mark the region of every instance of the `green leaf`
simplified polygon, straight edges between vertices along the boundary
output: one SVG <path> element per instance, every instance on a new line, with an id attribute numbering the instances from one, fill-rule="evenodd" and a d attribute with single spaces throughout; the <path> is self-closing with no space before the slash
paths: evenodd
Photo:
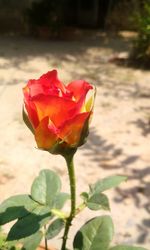
<path id="1" fill-rule="evenodd" d="M 61 219 L 56 219 L 56 220 L 52 222 L 48 228 L 47 232 L 46 233 L 46 237 L 48 240 L 53 238 L 58 235 L 63 228 L 64 226 L 64 221 Z"/>
<path id="2" fill-rule="evenodd" d="M 23 119 L 26 125 L 30 130 L 34 135 L 34 129 L 29 119 L 27 114 L 26 113 L 24 109 L 24 108 L 23 106 L 22 113 Z"/>
<path id="3" fill-rule="evenodd" d="M 39 231 L 34 234 L 26 238 L 25 238 L 23 246 L 21 249 L 22 250 L 36 250 L 40 243 L 42 239 L 43 235 L 44 234 L 40 231 Z"/>
<path id="4" fill-rule="evenodd" d="M 122 182 L 127 180 L 127 177 L 125 176 L 110 176 L 96 182 L 95 184 L 91 185 L 90 186 L 90 191 L 92 194 L 95 193 L 100 193 L 112 188 L 117 186 Z"/>
<path id="5" fill-rule="evenodd" d="M 39 206 L 31 213 L 30 213 L 26 216 L 20 219 L 13 225 L 8 234 L 7 240 L 9 241 L 14 240 L 23 239 L 21 238 L 27 237 L 37 232 L 43 226 L 52 218 L 52 215 L 50 211 L 50 208 L 48 207 Z"/>
<path id="6" fill-rule="evenodd" d="M 101 217 L 96 217 L 89 221 L 84 225 L 81 228 L 77 233 L 73 242 L 74 250 L 107 250 L 111 241 L 113 237 L 114 231 L 113 223 L 111 217 L 109 216 L 99 216 Z"/>
<path id="7" fill-rule="evenodd" d="M 53 202 L 56 195 L 60 192 L 61 186 L 61 182 L 59 176 L 54 172 L 50 170 L 42 170 L 39 175 L 34 181 L 31 188 L 31 195 L 33 199 L 41 204 L 48 205 L 51 207 L 53 206 Z"/>
<path id="8" fill-rule="evenodd" d="M 66 193 L 62 193 L 64 192 L 57 194 L 54 198 L 54 202 L 53 207 L 56 209 L 62 209 L 65 203 L 69 198 L 70 200 L 70 195 Z"/>
<path id="9" fill-rule="evenodd" d="M 108 250 L 147 250 L 145 248 L 141 247 L 127 246 L 123 245 L 120 245 L 112 247 Z"/>
<path id="10" fill-rule="evenodd" d="M 89 196 L 90 195 L 86 192 L 82 192 L 80 195 L 82 199 L 86 202 L 88 200 Z"/>
<path id="11" fill-rule="evenodd" d="M 87 202 L 87 207 L 92 210 L 98 210 L 102 209 L 106 210 L 110 210 L 109 203 L 108 199 L 106 195 L 99 193 L 97 193 L 95 194 L 89 198 L 89 200 Z"/>
<path id="12" fill-rule="evenodd" d="M 34 199 L 33 201 L 29 195 L 15 195 L 17 196 L 13 196 L 4 201 L 0 206 L 0 225 L 2 225 L 9 222 L 14 220 L 18 218 L 24 217 L 25 216 L 29 213 L 33 211 L 38 205 L 39 204 L 34 201 Z"/>

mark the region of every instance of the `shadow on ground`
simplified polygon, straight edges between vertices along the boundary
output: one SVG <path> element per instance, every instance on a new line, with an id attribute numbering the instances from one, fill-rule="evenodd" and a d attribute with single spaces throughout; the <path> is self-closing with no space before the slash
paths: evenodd
<path id="1" fill-rule="evenodd" d="M 150 196 L 150 183 L 146 181 L 149 177 L 150 180 L 150 166 L 147 166 L 141 169 L 134 168 L 134 163 L 141 158 L 139 155 L 131 155 L 129 156 L 124 153 L 123 149 L 118 147 L 114 144 L 111 143 L 107 140 L 97 134 L 96 129 L 92 128 L 87 142 L 84 146 L 83 150 L 83 154 L 89 158 L 90 158 L 91 162 L 95 161 L 99 167 L 105 169 L 105 171 L 116 169 L 120 169 L 122 168 L 124 172 L 130 173 L 128 177 L 128 184 L 134 180 L 136 180 L 139 182 L 137 184 L 133 184 L 131 188 L 122 188 L 118 187 L 115 191 L 116 194 L 113 200 L 117 203 L 123 203 L 126 199 L 131 198 L 134 203 L 136 208 L 145 209 L 150 214 L 150 202 L 149 204 Z M 145 218 L 138 224 L 136 224 L 139 234 L 137 237 L 137 243 L 144 243 L 149 235 L 150 222 L 149 218 Z M 144 198 L 144 205 L 143 203 L 143 199 L 141 199 L 141 194 Z"/>
<path id="2" fill-rule="evenodd" d="M 85 145 L 83 149 L 84 152 L 83 153 L 84 155 L 90 157 L 91 162 L 92 161 L 96 161 L 99 167 L 103 168 L 106 170 L 115 169 L 124 167 L 125 169 L 128 165 L 132 164 L 139 159 L 139 156 L 137 155 L 131 155 L 129 156 L 124 153 L 122 148 L 118 147 L 114 144 L 112 143 L 108 143 L 110 142 L 99 135 L 98 135 L 95 128 L 91 128 L 87 143 Z M 117 164 L 115 163 L 116 161 L 117 163 Z"/>
<path id="3" fill-rule="evenodd" d="M 18 37 L 1 37 L 0 44 L 0 60 L 4 60 L 0 62 L 2 69 L 6 69 L 10 68 L 14 69 L 22 70 L 25 72 L 33 71 L 32 67 L 27 67 L 29 62 L 33 59 L 38 59 L 42 56 L 47 62 L 51 61 L 54 68 L 63 67 L 63 63 L 70 63 L 74 65 L 81 64 L 81 68 L 84 68 L 83 72 L 79 73 L 73 69 L 71 73 L 73 79 L 75 79 L 87 77 L 87 71 L 90 78 L 96 81 L 97 77 L 97 73 L 107 73 L 105 66 L 111 53 L 118 53 L 124 50 L 129 50 L 129 40 L 122 39 L 114 37 L 105 33 L 97 33 L 99 34 L 94 36 L 90 34 L 82 35 L 82 39 L 78 41 L 48 41 L 36 40 L 32 38 Z M 16 84 L 20 82 L 12 74 L 12 81 L 7 84 Z M 100 52 L 98 56 L 97 53 L 91 54 L 91 49 L 98 49 Z M 106 55 L 103 52 L 104 49 L 109 49 L 111 52 Z"/>
<path id="4" fill-rule="evenodd" d="M 142 119 L 140 118 L 134 121 L 133 120 L 133 124 L 135 124 L 136 125 L 138 129 L 140 129 L 141 132 L 144 137 L 148 136 L 150 133 L 150 114 L 149 112 L 149 117 L 146 118 L 148 119 L 144 118 L 146 119 Z"/>

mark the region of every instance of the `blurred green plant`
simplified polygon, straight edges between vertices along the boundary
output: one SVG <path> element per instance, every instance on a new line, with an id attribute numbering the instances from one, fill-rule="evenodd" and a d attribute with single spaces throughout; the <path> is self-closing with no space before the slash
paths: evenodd
<path id="1" fill-rule="evenodd" d="M 39 35 L 39 28 L 41 32 L 46 32 L 50 33 L 48 35 L 51 33 L 57 35 L 58 35 L 62 28 L 64 23 L 63 20 L 63 16 L 64 10 L 63 12 L 64 5 L 66 0 L 42 0 L 38 1 L 33 1 L 30 8 L 26 8 L 24 15 L 26 24 L 27 22 L 29 32 L 33 35 Z"/>
<path id="2" fill-rule="evenodd" d="M 48 250 L 47 241 L 52 239 L 57 236 L 64 228 L 64 234 L 62 238 L 62 243 L 61 250 L 69 250 L 66 246 L 69 229 L 75 216 L 85 209 L 86 207 L 91 210 L 96 211 L 101 210 L 110 211 L 109 200 L 104 192 L 112 188 L 116 187 L 128 178 L 124 176 L 111 176 L 104 178 L 89 186 L 89 191 L 81 193 L 82 202 L 75 208 L 73 216 L 71 211 L 70 215 L 62 210 L 63 207 L 66 201 L 72 197 L 69 194 L 61 192 L 61 181 L 59 176 L 54 172 L 48 169 L 43 169 L 33 182 L 30 194 L 19 195 L 13 196 L 4 201 L 0 206 L 0 225 L 3 225 L 9 222 L 14 222 L 7 236 L 0 234 L 0 250 L 20 250 L 12 244 L 20 243 L 21 247 L 21 250 L 36 250 L 40 244 L 43 237 L 45 238 L 45 250 Z M 111 242 L 114 236 L 114 227 L 112 219 L 109 215 L 104 215 L 95 217 L 86 222 L 77 232 L 73 240 L 73 250 L 97 250 L 95 249 L 104 250 L 146 250 L 145 248 L 122 245 L 111 246 Z"/>
<path id="3" fill-rule="evenodd" d="M 3 232 L 1 228 L 0 229 L 0 249 L 3 250 L 19 250 L 19 248 L 17 248 L 14 244 L 14 243 L 6 241 L 7 235 Z"/>
<path id="4" fill-rule="evenodd" d="M 145 0 L 142 2 L 142 6 L 139 6 L 139 10 L 136 10 L 133 16 L 133 21 L 135 22 L 138 35 L 133 44 L 133 48 L 131 52 L 131 59 L 144 66 L 150 66 L 150 0 Z"/>
<path id="5" fill-rule="evenodd" d="M 136 7 L 139 1 L 140 0 L 110 0 L 109 3 L 106 19 L 106 23 L 105 25 L 106 29 L 113 31 L 113 32 L 116 31 L 116 32 L 122 30 L 135 30 L 136 28 L 135 22 L 131 21 L 131 18 L 133 14 L 133 11 L 136 10 Z"/>

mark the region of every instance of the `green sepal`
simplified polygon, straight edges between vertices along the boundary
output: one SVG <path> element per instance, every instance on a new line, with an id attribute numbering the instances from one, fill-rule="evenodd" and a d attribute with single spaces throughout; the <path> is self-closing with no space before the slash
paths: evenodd
<path id="1" fill-rule="evenodd" d="M 90 111 L 89 115 L 84 123 L 84 124 L 81 134 L 79 142 L 77 146 L 78 147 L 83 146 L 81 145 L 85 144 L 87 138 L 89 134 L 89 122 L 91 114 L 91 113 Z"/>
<path id="2" fill-rule="evenodd" d="M 27 114 L 26 113 L 24 109 L 24 107 L 23 105 L 22 112 L 23 120 L 28 128 L 29 128 L 32 133 L 34 134 L 34 129 L 29 119 Z"/>

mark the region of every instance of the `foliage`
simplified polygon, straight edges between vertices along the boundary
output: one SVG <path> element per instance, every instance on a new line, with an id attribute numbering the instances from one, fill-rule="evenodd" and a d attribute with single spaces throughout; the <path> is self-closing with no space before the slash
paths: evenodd
<path id="1" fill-rule="evenodd" d="M 21 249 L 24 250 L 35 250 L 39 245 L 44 235 L 47 241 L 57 236 L 65 226 L 68 215 L 61 210 L 67 200 L 70 198 L 68 194 L 61 192 L 61 182 L 59 176 L 54 172 L 46 169 L 41 171 L 38 177 L 33 182 L 31 189 L 31 194 L 19 195 L 13 196 L 4 201 L 0 206 L 0 225 L 3 225 L 11 221 L 15 221 L 10 230 L 7 237 L 2 234 L 0 238 L 0 249 L 18 250 L 12 244 L 11 242 L 19 242 L 23 245 Z M 110 216 L 101 216 L 90 219 L 86 224 L 82 226 L 76 234 L 74 239 L 73 246 L 73 250 L 108 250 L 114 235 L 114 228 L 112 220 Z M 76 214 L 78 213 L 86 207 L 92 210 L 101 210 L 99 209 L 109 210 L 109 204 L 107 196 L 103 192 L 120 184 L 121 182 L 126 180 L 126 177 L 122 176 L 111 176 L 97 181 L 96 183 L 89 186 L 89 192 L 83 192 L 81 195 L 83 202 L 76 209 Z M 110 248 L 110 250 L 144 250 L 144 248 L 128 247 L 122 245 Z"/>
<path id="2" fill-rule="evenodd" d="M 0 227 L 0 249 L 3 250 L 19 250 L 19 248 L 15 246 L 15 243 L 13 242 L 7 242 L 6 240 L 7 236 L 6 235 L 2 230 Z"/>
<path id="3" fill-rule="evenodd" d="M 23 245 L 23 249 L 30 250 L 35 250 L 40 243 L 43 236 L 43 230 L 41 230 L 46 224 L 50 224 L 49 227 L 45 234 L 48 239 L 55 237 L 61 230 L 64 226 L 64 219 L 58 219 L 50 223 L 50 221 L 54 219 L 55 216 L 53 212 L 61 209 L 69 197 L 69 195 L 65 193 L 60 192 L 61 187 L 61 183 L 60 179 L 58 175 L 52 171 L 48 170 L 42 170 L 39 175 L 34 181 L 31 188 L 31 194 L 27 195 L 19 195 L 13 196 L 9 198 L 2 203 L 0 207 L 0 225 L 3 225 L 9 222 L 13 221 L 17 219 L 14 224 L 11 228 L 9 232 L 7 237 L 7 241 L 20 241 Z M 58 214 L 63 215 L 60 211 Z"/>
<path id="4" fill-rule="evenodd" d="M 119 245 L 112 247 L 110 245 L 114 235 L 114 228 L 112 220 L 110 216 L 100 216 L 92 219 L 82 226 L 75 236 L 73 244 L 74 248 L 74 250 L 147 250 L 141 247 L 135 247 L 131 246 Z"/>
<path id="5" fill-rule="evenodd" d="M 27 22 L 31 33 L 34 34 L 36 33 L 38 28 L 41 27 L 46 27 L 52 32 L 59 32 L 63 26 L 63 7 L 65 3 L 65 0 L 41 0 L 39 1 L 33 1 L 31 7 L 26 9 L 25 12 L 25 19 Z"/>
<path id="6" fill-rule="evenodd" d="M 137 2 L 140 0 L 111 0 L 109 4 L 109 6 L 106 19 L 106 28 L 113 31 L 128 30 L 134 30 L 136 27 L 135 23 L 130 21 L 133 14 L 133 10 L 136 9 Z"/>
<path id="7" fill-rule="evenodd" d="M 134 42 L 133 51 L 132 49 L 131 55 L 131 59 L 135 60 L 139 63 L 144 65 L 143 66 L 149 65 L 150 67 L 150 0 L 144 0 L 142 8 L 141 8 L 134 13 L 134 20 L 136 24 L 138 35 L 137 39 Z"/>

